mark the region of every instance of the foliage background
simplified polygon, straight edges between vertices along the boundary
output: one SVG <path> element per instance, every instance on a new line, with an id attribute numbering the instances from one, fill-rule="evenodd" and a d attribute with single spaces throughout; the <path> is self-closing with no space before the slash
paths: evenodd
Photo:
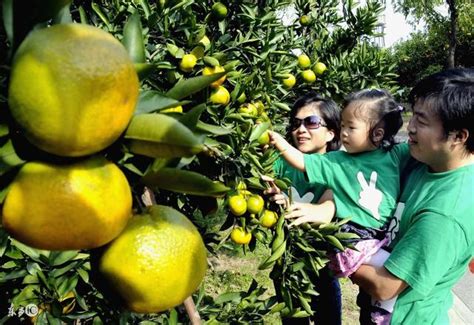
<path id="1" fill-rule="evenodd" d="M 248 216 L 236 218 L 229 213 L 222 190 L 200 196 L 189 188 L 171 187 L 172 182 L 156 182 L 163 167 L 173 170 L 194 172 L 226 185 L 235 193 L 235 184 L 243 181 L 252 192 L 259 193 L 265 188 L 258 177 L 263 174 L 272 175 L 272 150 L 264 151 L 255 140 L 269 125 L 278 132 L 285 129 L 289 107 L 297 97 L 310 91 L 319 92 L 340 102 L 351 91 L 369 87 L 386 88 L 393 92 L 398 91 L 396 66 L 388 52 L 373 46 L 370 42 L 383 6 L 372 0 L 363 5 L 351 0 L 343 2 L 341 12 L 339 0 L 314 0 L 222 1 L 228 8 L 228 16 L 220 21 L 211 11 L 213 1 L 135 0 L 94 1 L 74 0 L 68 8 L 68 1 L 3 1 L 0 34 L 0 141 L 2 200 L 14 175 L 25 158 L 21 148 L 12 145 L 7 98 L 7 88 L 12 54 L 29 30 L 57 23 L 74 22 L 90 24 L 108 31 L 125 44 L 141 78 L 141 93 L 136 114 L 153 113 L 178 105 L 183 105 L 185 114 L 169 114 L 189 126 L 193 133 L 206 144 L 207 150 L 191 157 L 169 159 L 145 157 L 131 153 L 122 138 L 104 153 L 125 171 L 134 191 L 136 210 L 141 208 L 140 198 L 144 184 L 153 188 L 158 202 L 180 209 L 198 226 L 211 256 L 218 256 L 224 252 L 245 252 L 262 245 L 267 258 L 275 253 L 273 244 L 276 231 L 265 229 Z M 188 321 L 181 307 L 158 315 L 138 315 L 123 310 L 93 266 L 101 250 L 54 252 L 32 249 L 13 239 L 0 227 L 0 315 L 10 307 L 36 303 L 42 310 L 36 322 L 57 324 L 81 319 L 93 323 L 175 323 Z M 288 229 L 282 221 L 279 225 L 287 240 L 287 249 L 278 259 L 281 269 L 279 281 L 286 284 L 287 297 L 283 306 L 266 288 L 254 281 L 244 290 L 222 293 L 217 297 L 203 287 L 194 297 L 200 314 L 206 322 L 261 322 L 272 313 L 278 314 L 286 307 L 286 313 L 308 315 L 307 303 L 314 293 L 308 274 L 324 266 L 324 249 L 314 250 L 312 239 L 323 245 L 340 244 L 336 237 L 339 224 L 331 224 L 325 229 Z M 195 79 L 206 65 L 226 67 L 227 79 L 224 85 L 231 92 L 229 105 L 216 105 L 209 101 L 210 90 L 202 80 Z M 297 63 L 298 53 L 306 53 L 313 63 L 324 62 L 329 69 L 312 84 L 302 81 Z M 248 247 L 235 246 L 227 237 L 235 226 L 244 226 L 255 238 Z M 178 67 L 182 56 L 193 51 L 202 52 L 194 70 L 184 74 Z M 263 102 L 264 111 L 253 117 L 240 112 L 241 104 Z M 289 72 L 297 76 L 297 85 L 291 89 L 283 88 L 281 81 Z M 9 38 L 7 26 L 13 26 L 6 18 L 13 7 L 16 27 L 20 32 Z M 52 8 L 46 16 L 34 16 L 37 11 L 20 11 L 22 4 L 29 8 Z M 297 14 L 284 23 L 281 18 L 291 5 Z M 194 92 L 182 86 L 183 80 L 195 80 Z M 14 318 L 5 315 L 0 321 L 14 323 L 27 317 Z M 203 48 L 198 42 L 206 34 L 211 42 Z M 310 18 L 309 24 L 303 26 L 298 19 L 305 14 Z M 133 43 L 126 42 L 126 33 L 133 33 Z"/>

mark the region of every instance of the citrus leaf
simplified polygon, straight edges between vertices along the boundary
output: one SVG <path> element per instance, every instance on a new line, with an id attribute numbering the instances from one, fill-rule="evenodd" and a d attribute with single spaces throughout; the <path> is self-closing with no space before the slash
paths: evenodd
<path id="1" fill-rule="evenodd" d="M 253 129 L 251 134 L 249 138 L 249 142 L 252 142 L 258 139 L 270 126 L 270 122 L 263 122 L 265 123 L 260 123 L 254 128 Z"/>
<path id="2" fill-rule="evenodd" d="M 199 76 L 187 79 L 182 79 L 178 81 L 176 85 L 166 93 L 166 96 L 179 100 L 197 92 L 205 88 L 213 82 L 219 79 L 227 73 L 225 71 L 205 76 Z"/>
<path id="3" fill-rule="evenodd" d="M 20 159 L 16 153 L 12 143 L 9 139 L 1 148 L 0 146 L 0 175 L 2 175 L 9 170 L 14 167 L 24 163 L 24 162 L 21 158 Z"/>
<path id="4" fill-rule="evenodd" d="M 220 65 L 220 62 L 216 59 L 210 56 L 204 56 L 203 59 L 204 63 L 208 66 L 215 67 Z"/>
<path id="5" fill-rule="evenodd" d="M 40 258 L 41 253 L 43 252 L 46 253 L 42 255 L 49 256 L 49 251 L 44 251 L 32 248 L 14 239 L 11 239 L 11 241 L 12 245 L 16 247 L 19 250 L 32 259 L 36 261 L 41 261 Z"/>
<path id="6" fill-rule="evenodd" d="M 55 266 L 61 265 L 62 264 L 75 258 L 79 253 L 79 251 L 52 251 L 50 254 L 49 258 L 50 262 L 50 265 Z"/>
<path id="7" fill-rule="evenodd" d="M 224 135 L 229 134 L 234 132 L 235 131 L 231 128 L 220 127 L 215 125 L 208 124 L 201 121 L 198 121 L 197 125 L 197 129 L 216 135 Z"/>
<path id="8" fill-rule="evenodd" d="M 144 63 L 135 63 L 134 66 L 136 71 L 139 78 L 139 80 L 145 80 L 155 69 L 156 71 L 156 67 L 154 64 Z"/>
<path id="9" fill-rule="evenodd" d="M 144 91 L 139 94 L 139 98 L 137 106 L 135 113 L 136 115 L 141 114 L 148 113 L 182 105 L 188 104 L 190 101 L 179 101 L 175 99 L 166 96 L 156 91 Z"/>
<path id="10" fill-rule="evenodd" d="M 125 138 L 129 140 L 129 148 L 130 152 L 154 158 L 162 158 L 185 157 L 194 155 L 202 151 L 204 147 L 202 141 L 189 129 L 179 121 L 171 117 L 164 114 L 142 114 L 133 117 L 126 131 Z"/>
<path id="11" fill-rule="evenodd" d="M 197 124 L 202 113 L 206 108 L 206 104 L 201 104 L 199 105 L 194 107 L 189 111 L 185 114 L 179 118 L 179 120 L 182 124 L 186 126 L 192 130 L 194 130 Z"/>
<path id="12" fill-rule="evenodd" d="M 196 172 L 188 171 L 165 167 L 155 172 L 148 173 L 141 179 L 145 185 L 152 186 L 176 192 L 196 195 L 201 196 L 209 196 L 218 197 L 226 194 L 230 189 L 222 183 L 217 181 L 214 181 Z"/>
<path id="13" fill-rule="evenodd" d="M 60 297 L 64 297 L 64 296 L 75 288 L 78 282 L 79 276 L 77 275 L 73 275 L 72 277 L 68 277 L 65 281 L 61 282 L 57 291 L 60 296 Z"/>
<path id="14" fill-rule="evenodd" d="M 142 27 L 139 14 L 137 11 L 130 16 L 125 24 L 123 32 L 123 38 L 122 42 L 128 53 L 130 57 L 134 63 L 145 63 L 145 50 L 143 38 L 142 33 Z"/>
<path id="15" fill-rule="evenodd" d="M 227 292 L 218 296 L 214 301 L 217 304 L 222 304 L 226 302 L 230 302 L 231 301 L 237 303 L 242 299 L 242 293 L 238 292 Z"/>

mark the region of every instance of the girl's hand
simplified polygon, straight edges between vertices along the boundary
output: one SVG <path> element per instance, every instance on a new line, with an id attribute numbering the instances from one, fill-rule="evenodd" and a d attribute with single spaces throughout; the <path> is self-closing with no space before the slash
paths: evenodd
<path id="1" fill-rule="evenodd" d="M 286 219 L 294 219 L 289 225 L 289 227 L 297 226 L 303 223 L 312 223 L 317 225 L 330 222 L 334 214 L 334 209 L 333 211 L 334 203 L 331 201 L 326 201 L 320 204 L 304 203 L 295 202 L 288 208 L 288 212 L 285 216 Z"/>

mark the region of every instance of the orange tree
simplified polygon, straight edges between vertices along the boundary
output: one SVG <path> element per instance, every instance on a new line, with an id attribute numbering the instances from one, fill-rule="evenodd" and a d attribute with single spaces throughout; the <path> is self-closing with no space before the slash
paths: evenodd
<path id="1" fill-rule="evenodd" d="M 254 250 L 257 241 L 270 248 L 270 254 L 260 265 L 260 269 L 273 268 L 272 277 L 281 284 L 280 301 L 274 297 L 263 299 L 264 288 L 254 282 L 246 292 L 226 293 L 217 298 L 208 296 L 203 288 L 194 297 L 202 318 L 209 322 L 259 322 L 268 312 L 301 317 L 313 314 L 308 302 L 316 292 L 308 276 L 326 265 L 325 252 L 329 244 L 340 248 L 346 235 L 337 232 L 342 221 L 317 227 L 306 226 L 288 229 L 278 208 L 257 198 L 265 188 L 261 175 L 273 176 L 272 164 L 278 156 L 266 146 L 265 131 L 270 128 L 283 132 L 289 108 L 296 97 L 309 91 L 316 91 L 340 101 L 347 92 L 366 87 L 381 87 L 396 90 L 395 77 L 385 52 L 370 44 L 382 8 L 377 1 L 368 1 L 363 7 L 354 1 L 347 1 L 340 7 L 338 1 L 322 0 L 221 1 L 163 0 L 155 2 L 146 0 L 82 1 L 4 1 L 2 9 L 0 80 L 1 84 L 0 149 L 2 184 L 1 201 L 8 194 L 9 185 L 25 162 L 33 160 L 62 160 L 44 153 L 29 144 L 9 113 L 8 86 L 13 56 L 30 30 L 68 22 L 87 24 L 101 28 L 119 40 L 127 50 L 140 79 L 140 92 L 134 116 L 123 134 L 100 154 L 118 165 L 126 175 L 134 197 L 133 209 L 138 212 L 145 210 L 142 198 L 144 185 L 152 189 L 157 203 L 180 209 L 198 228 L 210 254 L 216 254 L 221 246 Z M 109 292 L 95 266 L 103 248 L 75 251 L 44 251 L 32 248 L 10 237 L 4 228 L 0 228 L 0 311 L 16 312 L 31 303 L 39 307 L 36 322 L 71 322 L 77 318 L 97 322 L 136 322 L 145 319 L 160 323 L 186 321 L 186 315 L 180 308 L 158 314 L 139 314 L 128 312 Z M 9 314 L 1 321 L 15 321 L 15 317 L 26 318 L 25 314 Z M 277 179 L 277 184 L 285 190 L 289 180 Z"/>

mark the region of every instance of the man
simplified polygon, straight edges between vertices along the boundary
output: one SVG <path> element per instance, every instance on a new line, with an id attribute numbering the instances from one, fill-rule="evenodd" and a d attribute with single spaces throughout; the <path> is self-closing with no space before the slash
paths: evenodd
<path id="1" fill-rule="evenodd" d="M 449 324 L 448 311 L 452 303 L 451 289 L 464 273 L 474 253 L 474 69 L 452 69 L 429 76 L 417 84 L 409 95 L 413 105 L 413 115 L 408 126 L 410 153 L 417 161 L 405 182 L 392 228 L 391 256 L 380 266 L 362 265 L 351 278 L 364 291 L 377 300 L 388 300 L 398 295 L 391 320 L 391 324 Z M 361 308 L 361 324 L 370 324 L 376 321 L 370 313 L 370 297 L 361 293 L 358 301 Z"/>

